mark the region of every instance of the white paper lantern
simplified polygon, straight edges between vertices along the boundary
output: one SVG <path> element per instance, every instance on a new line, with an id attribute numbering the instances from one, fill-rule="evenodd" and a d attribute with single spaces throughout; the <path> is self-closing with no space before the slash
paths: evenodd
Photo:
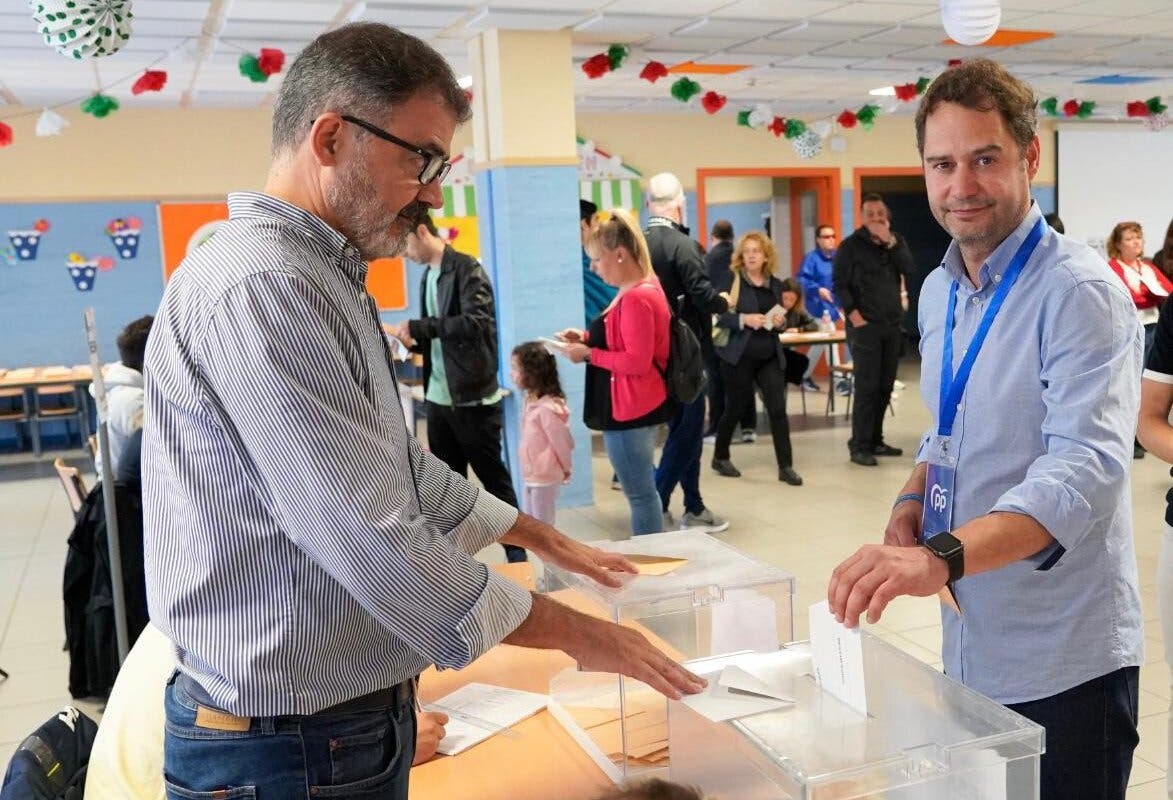
<path id="1" fill-rule="evenodd" d="M 118 51 L 128 41 L 131 34 L 131 0 L 28 0 L 38 30 L 48 45 L 64 56 L 80 60 L 92 57 L 110 55 Z"/>
<path id="2" fill-rule="evenodd" d="M 831 133 L 832 125 L 829 120 L 822 120 L 814 123 L 809 127 L 822 139 L 825 139 Z"/>
<path id="3" fill-rule="evenodd" d="M 945 32 L 955 41 L 962 45 L 973 46 L 983 44 L 997 31 L 1001 18 L 1001 9 L 1000 0 L 941 0 L 940 5 L 941 18 Z"/>
<path id="4" fill-rule="evenodd" d="M 767 104 L 757 104 L 750 113 L 747 120 L 750 127 L 755 129 L 762 128 L 770 124 L 774 117 L 773 111 Z"/>
<path id="5" fill-rule="evenodd" d="M 821 151 L 822 145 L 822 138 L 813 130 L 808 128 L 801 134 L 791 140 L 796 154 L 803 159 L 811 159 L 818 155 Z"/>
<path id="6" fill-rule="evenodd" d="M 39 117 L 35 127 L 35 134 L 39 137 L 55 136 L 60 134 L 62 129 L 70 123 L 65 118 L 48 108 L 43 108 L 42 114 Z"/>

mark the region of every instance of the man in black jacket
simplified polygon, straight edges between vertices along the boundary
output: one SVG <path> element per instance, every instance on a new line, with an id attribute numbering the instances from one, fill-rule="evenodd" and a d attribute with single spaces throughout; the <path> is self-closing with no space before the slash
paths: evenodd
<path id="1" fill-rule="evenodd" d="M 706 354 L 711 352 L 711 315 L 728 310 L 728 298 L 714 289 L 707 275 L 704 261 L 697 243 L 690 239 L 683 225 L 684 191 L 678 179 L 670 173 L 660 173 L 649 180 L 648 199 L 650 217 L 645 234 L 653 266 L 671 308 L 694 332 Z M 703 394 L 690 404 L 682 405 L 670 421 L 668 434 L 656 472 L 656 483 L 663 505 L 666 529 L 671 527 L 672 519 L 669 510 L 671 495 L 678 483 L 683 489 L 685 510 L 682 520 L 683 527 L 703 527 L 713 532 L 728 529 L 728 522 L 716 516 L 705 506 L 699 490 L 700 465 L 704 430 L 705 398 Z"/>
<path id="2" fill-rule="evenodd" d="M 425 214 L 407 244 L 407 257 L 427 267 L 420 288 L 422 317 L 391 327 L 390 332 L 415 351 L 423 354 L 429 450 L 465 478 L 470 467 L 489 493 L 515 507 L 519 507 L 509 471 L 502 457 L 503 395 L 497 380 L 497 339 L 493 289 L 479 261 L 452 248 L 440 238 L 431 217 Z M 525 549 L 504 544 L 508 561 L 526 561 Z"/>
<path id="3" fill-rule="evenodd" d="M 914 262 L 906 242 L 891 229 L 889 211 L 880 194 L 868 193 L 863 196 L 861 204 L 861 227 L 842 241 L 833 261 L 833 290 L 847 315 L 847 336 L 854 363 L 855 402 L 852 417 L 852 436 L 849 441 L 850 461 L 863 466 L 877 466 L 876 456 L 900 456 L 904 451 L 884 443 L 882 426 L 896 377 L 901 344 L 900 322 L 907 297 L 904 288 L 904 278 L 913 272 Z"/>

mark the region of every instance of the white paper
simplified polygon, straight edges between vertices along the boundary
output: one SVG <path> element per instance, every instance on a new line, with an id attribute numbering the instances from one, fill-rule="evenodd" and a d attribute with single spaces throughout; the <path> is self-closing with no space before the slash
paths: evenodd
<path id="1" fill-rule="evenodd" d="M 470 683 L 432 704 L 425 705 L 425 709 L 448 714 L 450 718 L 445 727 L 446 735 L 437 748 L 438 752 L 445 755 L 456 755 L 544 709 L 550 699 L 545 695 L 478 683 Z"/>
<path id="2" fill-rule="evenodd" d="M 561 340 L 545 337 L 538 337 L 538 341 L 540 341 L 551 354 L 558 353 L 565 353 L 566 350 L 570 343 Z"/>
<path id="3" fill-rule="evenodd" d="M 866 714 L 867 710 L 862 643 L 859 628 L 849 629 L 837 621 L 830 611 L 826 600 L 810 606 L 809 613 L 812 662 L 816 679 L 823 689 L 861 713 Z"/>
<path id="4" fill-rule="evenodd" d="M 775 327 L 784 328 L 785 326 L 786 310 L 779 304 L 775 304 L 775 306 L 765 313 L 765 321 L 762 327 L 768 331 L 772 331 Z M 781 325 L 775 326 L 772 320 L 775 315 L 780 315 L 782 319 Z"/>
<path id="5" fill-rule="evenodd" d="M 725 592 L 724 602 L 711 606 L 711 646 L 709 652 L 716 655 L 745 651 L 770 652 L 778 650 L 781 645 L 778 632 L 777 609 L 774 599 L 751 589 L 730 589 Z"/>
<path id="6" fill-rule="evenodd" d="M 719 685 L 735 693 L 745 693 L 758 697 L 784 701 L 790 703 L 794 701 L 778 688 L 736 665 L 728 665 L 722 671 L 718 681 Z"/>
<path id="7" fill-rule="evenodd" d="M 759 696 L 755 694 L 743 694 L 732 691 L 728 683 L 740 683 L 748 677 L 756 685 L 766 683 L 734 665 L 725 665 L 719 673 L 714 672 L 705 674 L 709 681 L 707 688 L 701 693 L 684 696 L 681 702 L 699 714 L 715 722 L 720 722 L 785 708 L 794 705 L 791 700 L 781 698 L 780 694 L 773 690 L 767 690 L 778 697 Z M 725 672 L 733 670 L 727 677 Z"/>

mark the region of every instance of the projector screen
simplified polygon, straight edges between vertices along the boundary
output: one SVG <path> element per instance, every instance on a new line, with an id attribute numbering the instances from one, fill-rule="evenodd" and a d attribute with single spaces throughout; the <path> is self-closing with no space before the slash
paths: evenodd
<path id="1" fill-rule="evenodd" d="M 1101 251 L 1114 225 L 1125 220 L 1140 221 L 1145 233 L 1145 256 L 1150 257 L 1162 247 L 1166 230 L 1173 216 L 1173 129 L 1153 133 L 1142 125 L 1087 124 L 1058 126 L 1057 211 L 1065 226 L 1067 235 L 1090 244 Z"/>

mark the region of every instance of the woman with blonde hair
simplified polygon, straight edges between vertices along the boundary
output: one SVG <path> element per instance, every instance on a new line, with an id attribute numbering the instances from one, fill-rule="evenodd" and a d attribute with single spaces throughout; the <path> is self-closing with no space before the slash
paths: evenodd
<path id="1" fill-rule="evenodd" d="M 778 337 L 787 324 L 787 313 L 782 307 L 783 284 L 773 273 L 776 263 L 776 254 L 772 243 L 763 232 L 753 231 L 742 236 L 734 251 L 729 275 L 717 289 L 728 291 L 733 301 L 729 311 L 716 317 L 717 327 L 727 333 L 718 333 L 714 340 L 727 392 L 726 410 L 719 422 L 712 466 L 719 475 L 738 478 L 741 474 L 731 462 L 729 449 L 738 414 L 754 391 L 755 383 L 762 393 L 771 429 L 779 480 L 793 486 L 802 486 L 803 480 L 793 468 L 786 403 L 785 353 Z"/>
<path id="2" fill-rule="evenodd" d="M 662 531 L 663 521 L 661 501 L 654 482 L 654 451 L 656 427 L 670 418 L 675 407 L 668 394 L 663 374 L 668 362 L 670 313 L 665 295 L 655 277 L 644 236 L 629 213 L 616 209 L 589 234 L 585 245 L 594 271 L 607 283 L 618 288 L 618 294 L 585 331 L 571 328 L 559 332 L 558 337 L 568 343 L 564 352 L 572 362 L 587 364 L 583 419 L 589 429 L 602 430 L 606 451 L 631 509 L 633 533 L 637 535 Z"/>

